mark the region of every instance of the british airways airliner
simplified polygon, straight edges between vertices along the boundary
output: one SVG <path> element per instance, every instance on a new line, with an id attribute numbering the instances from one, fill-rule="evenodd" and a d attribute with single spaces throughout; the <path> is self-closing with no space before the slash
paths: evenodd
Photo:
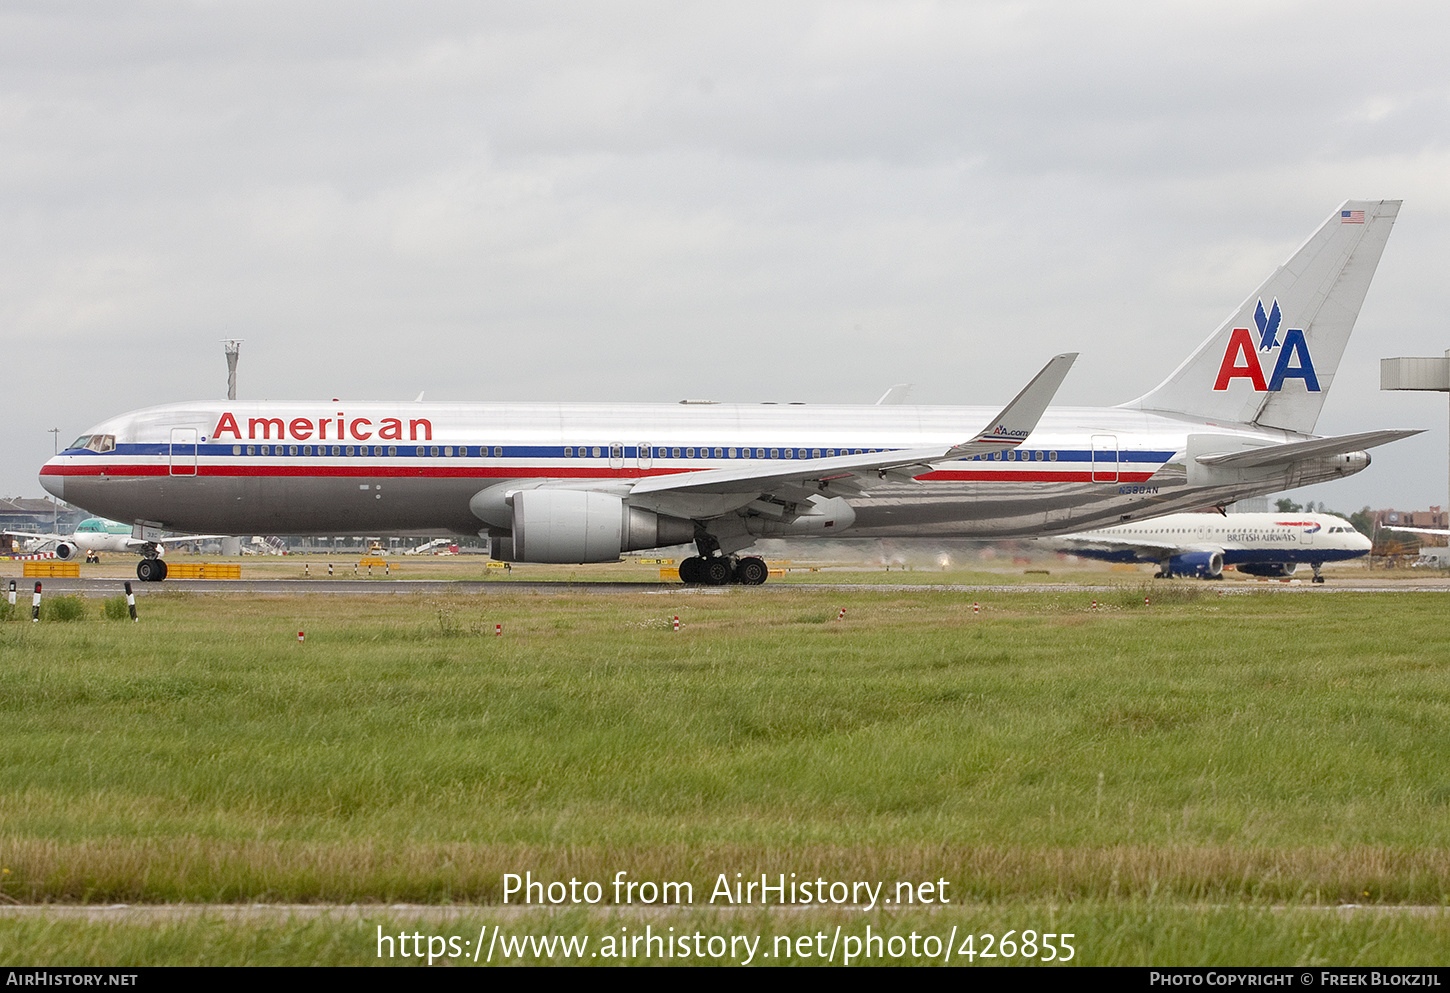
<path id="1" fill-rule="evenodd" d="M 1053 542 L 1062 549 L 1084 557 L 1117 562 L 1157 562 L 1161 568 L 1154 578 L 1181 576 L 1221 579 L 1226 565 L 1246 574 L 1265 577 L 1290 577 L 1301 563 L 1308 563 L 1313 571 L 1313 583 L 1323 583 L 1322 564 L 1361 557 L 1371 552 L 1371 540 L 1357 531 L 1348 521 L 1335 515 L 1293 512 L 1218 515 L 1210 513 L 1174 514 L 1152 520 L 1066 535 Z"/>
<path id="2" fill-rule="evenodd" d="M 1133 401 L 1106 408 L 1047 408 L 1075 355 L 1056 356 L 1000 413 L 983 407 L 568 403 L 196 402 L 146 408 L 95 425 L 41 469 L 47 491 L 100 515 L 132 523 L 136 537 L 150 542 L 167 530 L 257 534 L 384 534 L 446 532 L 489 537 L 493 557 L 507 561 L 569 563 L 613 561 L 623 552 L 691 542 L 698 552 L 680 566 L 686 584 L 763 583 L 768 573 L 763 559 L 739 554 L 762 536 L 989 538 L 1061 534 L 1214 505 L 1345 476 L 1369 465 L 1368 449 L 1418 432 L 1388 429 L 1321 439 L 1312 432 L 1399 208 L 1399 201 L 1348 201 L 1338 210 L 1160 385 Z M 137 576 L 161 578 L 147 557 Z"/>

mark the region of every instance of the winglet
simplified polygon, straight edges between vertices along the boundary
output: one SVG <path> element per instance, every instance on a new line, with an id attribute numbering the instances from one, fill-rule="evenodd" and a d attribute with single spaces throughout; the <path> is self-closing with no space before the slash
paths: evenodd
<path id="1" fill-rule="evenodd" d="M 942 459 L 954 459 L 994 448 L 1017 446 L 1030 435 L 1063 382 L 1079 353 L 1064 353 L 1054 357 L 990 423 L 969 442 L 955 446 L 943 455 Z"/>

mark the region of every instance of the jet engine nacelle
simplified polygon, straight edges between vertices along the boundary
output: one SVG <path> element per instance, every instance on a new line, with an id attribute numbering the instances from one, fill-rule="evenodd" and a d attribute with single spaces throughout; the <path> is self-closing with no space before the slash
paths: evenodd
<path id="1" fill-rule="evenodd" d="M 1297 563 L 1244 563 L 1236 567 L 1239 572 L 1257 577 L 1276 578 L 1288 577 L 1293 576 L 1297 568 Z"/>
<path id="2" fill-rule="evenodd" d="M 1218 578 L 1223 572 L 1223 554 L 1218 551 L 1202 551 L 1200 552 L 1190 552 L 1172 557 L 1169 561 L 1169 574 L 1174 575 L 1194 576 L 1201 578 Z"/>
<path id="3" fill-rule="evenodd" d="M 491 539 L 491 557 L 504 561 L 568 564 L 615 561 L 623 551 L 646 549 L 692 541 L 695 529 L 692 522 L 629 506 L 618 494 L 545 487 L 516 491 L 507 498 L 512 508 L 512 537 Z"/>
<path id="4" fill-rule="evenodd" d="M 76 543 L 67 541 L 61 541 L 56 544 L 55 554 L 58 559 L 65 560 L 69 560 L 81 555 L 81 551 L 79 547 Z"/>

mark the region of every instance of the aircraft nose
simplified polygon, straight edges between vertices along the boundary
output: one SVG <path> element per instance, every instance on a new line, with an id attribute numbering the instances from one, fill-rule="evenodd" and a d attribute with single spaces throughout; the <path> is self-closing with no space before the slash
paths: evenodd
<path id="1" fill-rule="evenodd" d="M 43 488 L 59 500 L 64 500 L 64 476 L 60 475 L 56 463 L 53 459 L 45 464 L 39 474 L 39 481 Z"/>

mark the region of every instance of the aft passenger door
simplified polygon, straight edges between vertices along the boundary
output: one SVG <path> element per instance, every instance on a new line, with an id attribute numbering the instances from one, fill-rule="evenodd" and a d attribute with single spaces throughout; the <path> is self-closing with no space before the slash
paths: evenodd
<path id="1" fill-rule="evenodd" d="M 171 476 L 193 476 L 197 475 L 198 450 L 198 431 L 194 428 L 172 428 L 171 433 L 169 459 Z"/>
<path id="2" fill-rule="evenodd" d="M 1119 456 L 1116 435 L 1093 435 L 1091 439 L 1091 482 L 1116 483 L 1119 477 Z"/>

